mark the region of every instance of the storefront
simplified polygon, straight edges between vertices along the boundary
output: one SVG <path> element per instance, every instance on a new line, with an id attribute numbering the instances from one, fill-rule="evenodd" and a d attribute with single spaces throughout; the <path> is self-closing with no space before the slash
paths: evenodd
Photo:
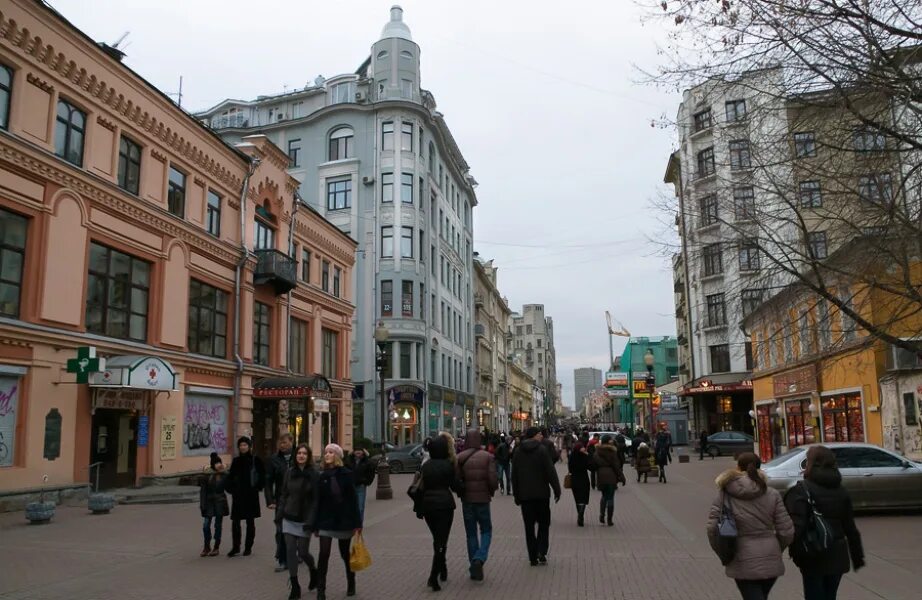
<path id="1" fill-rule="evenodd" d="M 275 452 L 278 436 L 282 433 L 291 433 L 296 443 L 307 443 L 316 457 L 325 444 L 340 438 L 339 408 L 334 409 L 335 402 L 331 402 L 332 389 L 328 380 L 320 374 L 307 377 L 277 377 L 260 379 L 253 385 L 253 435 L 254 453 L 265 457 Z"/>
<path id="2" fill-rule="evenodd" d="M 710 434 L 722 431 L 741 431 L 751 435 L 754 434 L 754 425 L 750 412 L 753 408 L 753 391 L 752 381 L 748 379 L 718 379 L 715 375 L 714 379 L 699 379 L 688 384 L 680 390 L 679 395 L 691 399 L 691 423 L 696 433 L 705 430 Z"/>
<path id="3" fill-rule="evenodd" d="M 389 400 L 390 422 L 391 430 L 390 441 L 398 446 L 422 442 L 422 436 L 420 416 L 423 409 L 425 391 L 418 387 L 413 385 L 398 385 L 387 389 L 387 396 Z"/>
<path id="4" fill-rule="evenodd" d="M 851 391 L 841 393 L 823 394 L 821 398 L 821 411 L 823 438 L 824 442 L 865 442 L 864 407 L 861 391 Z"/>

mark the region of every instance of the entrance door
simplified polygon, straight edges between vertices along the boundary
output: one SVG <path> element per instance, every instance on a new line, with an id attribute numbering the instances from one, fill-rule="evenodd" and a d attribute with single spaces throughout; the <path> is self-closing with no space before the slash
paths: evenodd
<path id="1" fill-rule="evenodd" d="M 101 463 L 99 467 L 99 485 L 101 489 L 134 486 L 136 478 L 137 443 L 136 435 L 137 429 L 137 418 L 127 411 L 108 409 L 96 409 L 92 419 L 91 463 Z"/>

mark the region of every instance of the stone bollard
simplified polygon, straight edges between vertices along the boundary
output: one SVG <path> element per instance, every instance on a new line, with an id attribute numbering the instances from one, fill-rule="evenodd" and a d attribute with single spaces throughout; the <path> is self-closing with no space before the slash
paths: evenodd
<path id="1" fill-rule="evenodd" d="M 393 498 L 393 492 L 390 481 L 390 468 L 383 454 L 379 461 L 376 469 L 377 477 L 376 500 L 388 500 Z"/>

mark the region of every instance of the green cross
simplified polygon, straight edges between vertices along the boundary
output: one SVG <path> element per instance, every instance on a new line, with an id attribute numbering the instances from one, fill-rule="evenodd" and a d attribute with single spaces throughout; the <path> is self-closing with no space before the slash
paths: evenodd
<path id="1" fill-rule="evenodd" d="M 100 366 L 100 359 L 96 358 L 96 351 L 95 347 L 79 347 L 76 359 L 69 359 L 67 362 L 67 372 L 72 373 L 76 373 L 76 383 L 88 383 L 89 373 L 98 371 Z"/>

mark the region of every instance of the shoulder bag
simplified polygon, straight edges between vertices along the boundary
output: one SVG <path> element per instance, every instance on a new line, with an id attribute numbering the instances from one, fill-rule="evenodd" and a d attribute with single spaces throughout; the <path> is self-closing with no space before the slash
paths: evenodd
<path id="1" fill-rule="evenodd" d="M 807 524 L 801 543 L 804 554 L 809 557 L 814 558 L 821 556 L 832 548 L 834 544 L 833 536 L 828 522 L 817 506 L 810 492 L 806 482 L 801 483 L 804 490 L 809 508 Z"/>
<path id="2" fill-rule="evenodd" d="M 717 525 L 717 552 L 723 566 L 725 566 L 732 562 L 736 554 L 738 537 L 738 528 L 731 507 L 729 500 L 724 492 L 721 499 L 721 510 Z"/>

